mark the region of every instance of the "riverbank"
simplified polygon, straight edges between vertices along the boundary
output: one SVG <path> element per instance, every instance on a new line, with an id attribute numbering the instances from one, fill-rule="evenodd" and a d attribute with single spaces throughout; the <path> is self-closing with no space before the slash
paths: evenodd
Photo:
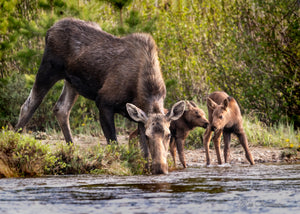
<path id="1" fill-rule="evenodd" d="M 295 148 L 264 147 L 260 146 L 250 146 L 250 150 L 253 156 L 255 163 L 276 163 L 283 162 L 292 163 L 300 160 L 300 152 Z M 187 165 L 190 166 L 205 165 L 206 162 L 205 151 L 203 147 L 198 149 L 185 149 L 185 156 Z M 77 145 L 83 149 L 87 149 L 94 146 L 99 145 L 99 144 L 103 146 L 107 145 L 104 137 L 95 137 L 84 135 L 78 135 L 74 137 L 75 145 Z M 235 145 L 230 147 L 230 164 L 248 164 L 244 151 L 241 145 Z M 63 136 L 51 136 L 46 139 L 42 140 L 43 143 L 53 145 L 59 141 L 64 141 Z M 213 147 L 210 150 L 211 162 L 213 165 L 217 165 L 217 159 L 215 151 Z M 120 145 L 128 144 L 128 136 L 122 135 L 118 136 L 118 138 Z M 178 155 L 176 155 L 176 167 L 180 167 L 182 166 L 179 160 Z M 223 159 L 223 146 L 221 142 L 221 147 L 222 161 Z M 169 158 L 171 161 L 171 156 L 169 153 Z"/>
<path id="2" fill-rule="evenodd" d="M 68 145 L 66 144 L 62 135 L 58 134 L 47 135 L 46 133 L 39 133 L 21 134 L 3 129 L 0 135 L 0 177 L 34 177 L 48 175 L 87 174 L 102 174 L 125 175 L 140 175 L 146 173 L 144 168 L 145 162 L 142 153 L 139 148 L 137 140 L 130 144 L 128 142 L 128 135 L 118 135 L 119 145 L 114 144 L 108 145 L 104 137 L 93 137 L 89 135 L 78 135 L 74 136 L 74 145 Z M 293 163 L 300 160 L 300 155 L 299 148 L 252 147 L 250 143 L 250 148 L 256 164 L 263 163 L 277 163 L 284 162 Z M 200 149 L 187 149 L 184 151 L 188 167 L 205 166 L 205 152 L 202 146 Z M 230 154 L 230 164 L 247 164 L 242 147 L 236 143 L 232 143 Z M 169 162 L 170 170 L 179 169 L 183 168 L 176 155 L 177 163 L 175 168 L 170 154 L 168 158 Z M 212 147 L 210 151 L 212 165 L 217 165 L 215 151 Z"/>

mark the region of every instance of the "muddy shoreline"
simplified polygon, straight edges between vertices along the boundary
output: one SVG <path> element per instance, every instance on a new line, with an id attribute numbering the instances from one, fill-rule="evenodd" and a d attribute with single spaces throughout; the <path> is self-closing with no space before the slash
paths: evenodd
<path id="1" fill-rule="evenodd" d="M 288 148 L 267 147 L 255 146 L 250 145 L 250 150 L 253 156 L 254 160 L 256 164 L 261 163 L 279 163 L 281 162 L 292 163 L 300 161 L 300 152 L 294 149 Z M 197 149 L 186 149 L 184 150 L 187 165 L 190 166 L 205 165 L 206 161 L 204 147 Z M 84 135 L 78 135 L 74 137 L 75 145 L 77 145 L 82 149 L 87 149 L 98 144 L 100 144 L 104 146 L 107 145 L 104 137 L 95 137 Z M 235 146 L 230 146 L 230 164 L 248 164 L 244 151 L 241 145 Z M 63 136 L 47 136 L 46 139 L 41 139 L 43 143 L 48 144 L 54 145 L 59 142 L 64 142 Z M 211 165 L 217 165 L 217 159 L 214 148 L 210 148 Z M 118 138 L 120 144 L 128 144 L 128 136 L 123 135 L 119 135 Z M 182 167 L 182 166 L 179 160 L 178 155 L 176 155 L 176 167 Z M 221 156 L 224 161 L 223 154 L 223 146 L 221 143 Z M 170 160 L 172 160 L 170 153 L 169 155 Z"/>

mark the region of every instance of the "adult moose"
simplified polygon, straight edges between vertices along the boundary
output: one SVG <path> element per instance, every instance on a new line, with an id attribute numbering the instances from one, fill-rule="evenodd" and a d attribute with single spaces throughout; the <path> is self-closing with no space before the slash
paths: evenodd
<path id="1" fill-rule="evenodd" d="M 231 134 L 234 133 L 238 138 L 245 151 L 245 154 L 247 159 L 251 165 L 254 165 L 254 161 L 249 149 L 248 143 L 243 127 L 242 122 L 242 118 L 239 106 L 234 98 L 229 96 L 227 93 L 217 91 L 209 95 L 207 99 L 207 103 L 209 120 L 209 125 L 204 135 L 204 145 L 206 153 L 206 159 L 207 165 L 210 165 L 209 146 L 210 138 L 211 140 L 212 131 L 215 131 L 213 139 L 218 161 L 218 164 L 222 164 L 220 152 L 220 141 L 223 133 L 224 145 L 224 155 L 225 163 L 228 163 L 230 144 L 231 138 Z"/>
<path id="2" fill-rule="evenodd" d="M 105 32 L 96 24 L 75 19 L 68 18 L 57 22 L 47 32 L 45 40 L 46 44 L 42 61 L 37 74 L 35 82 L 29 96 L 21 108 L 19 120 L 16 126 L 16 130 L 23 128 L 30 119 L 48 91 L 58 80 L 65 79 L 64 87 L 61 95 L 54 107 L 54 111 L 67 143 L 73 143 L 69 122 L 69 117 L 71 109 L 79 94 L 94 101 L 99 109 L 101 126 L 108 143 L 117 140 L 114 121 L 114 114 L 118 113 L 126 117 L 132 118 L 139 123 L 140 140 L 145 157 L 148 161 L 149 149 L 152 157 L 152 172 L 155 174 L 168 173 L 165 144 L 169 139 L 169 125 L 172 120 L 176 120 L 183 114 L 185 106 L 183 101 L 176 103 L 168 113 L 164 115 L 164 99 L 166 95 L 166 88 L 162 76 L 158 59 L 156 45 L 152 37 L 147 34 L 133 34 L 120 38 L 116 37 Z"/>

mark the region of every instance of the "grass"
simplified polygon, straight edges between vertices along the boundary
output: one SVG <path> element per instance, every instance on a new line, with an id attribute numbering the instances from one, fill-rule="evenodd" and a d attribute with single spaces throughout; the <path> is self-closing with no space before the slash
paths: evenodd
<path id="1" fill-rule="evenodd" d="M 291 124 L 280 122 L 277 125 L 270 127 L 267 126 L 256 118 L 252 119 L 252 118 L 245 116 L 243 122 L 243 124 L 248 140 L 252 145 L 257 146 L 278 147 L 282 148 L 295 147 L 295 148 L 300 146 L 300 130 L 295 130 L 293 124 Z"/>
<path id="2" fill-rule="evenodd" d="M 120 175 L 135 175 L 144 173 L 144 166 L 145 162 L 139 148 L 133 145 L 114 145 L 116 144 L 104 146 L 99 144 L 84 150 L 78 146 L 64 144 L 66 142 L 57 142 L 56 145 L 46 145 L 37 140 L 31 135 L 21 134 L 2 128 L 0 135 L 0 177 L 22 177 L 31 176 L 54 175 L 91 173 L 96 174 L 100 173 Z"/>

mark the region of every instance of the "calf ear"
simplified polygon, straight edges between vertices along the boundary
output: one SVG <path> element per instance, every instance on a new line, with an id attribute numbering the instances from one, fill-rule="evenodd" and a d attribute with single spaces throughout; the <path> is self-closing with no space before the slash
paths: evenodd
<path id="1" fill-rule="evenodd" d="M 228 107 L 229 103 L 231 99 L 231 97 L 227 97 L 223 102 L 223 109 L 225 109 L 225 111 Z"/>
<path id="2" fill-rule="evenodd" d="M 218 105 L 218 104 L 214 102 L 211 98 L 208 97 L 207 100 L 207 104 L 208 108 L 211 108 L 209 109 L 214 110 Z"/>
<path id="3" fill-rule="evenodd" d="M 148 118 L 145 112 L 139 108 L 132 104 L 128 103 L 127 102 L 126 107 L 127 111 L 130 117 L 137 122 L 141 122 L 146 123 L 148 119 Z"/>
<path id="4" fill-rule="evenodd" d="M 176 120 L 180 118 L 183 114 L 185 110 L 185 101 L 180 101 L 176 103 L 172 106 L 172 107 L 170 111 L 166 114 L 167 118 L 171 121 L 172 120 Z"/>
<path id="5" fill-rule="evenodd" d="M 189 102 L 193 107 L 197 108 L 198 107 L 196 103 L 193 101 L 189 101 Z"/>

